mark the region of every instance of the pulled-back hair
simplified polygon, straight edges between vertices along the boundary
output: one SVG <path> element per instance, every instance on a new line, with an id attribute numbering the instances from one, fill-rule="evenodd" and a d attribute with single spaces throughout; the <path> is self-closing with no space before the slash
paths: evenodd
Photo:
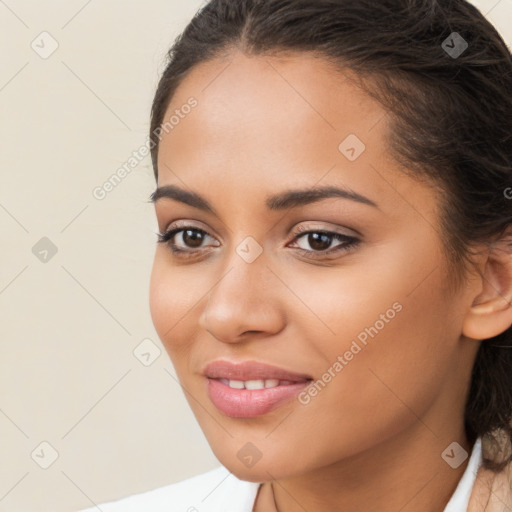
<path id="1" fill-rule="evenodd" d="M 249 55 L 277 55 L 292 52 L 307 52 L 323 58 L 336 68 L 354 71 L 359 85 L 385 108 L 389 119 L 388 150 L 412 178 L 427 180 L 438 188 L 441 208 L 441 237 L 455 286 L 462 285 L 476 246 L 500 241 L 512 222 L 512 194 L 507 193 L 512 185 L 512 55 L 495 29 L 475 7 L 463 0 L 210 0 L 194 17 L 169 51 L 168 62 L 154 97 L 150 129 L 151 151 L 154 172 L 157 179 L 158 131 L 168 107 L 180 83 L 198 64 L 239 51 Z M 481 343 L 474 366 L 465 411 L 465 429 L 471 443 L 480 435 L 488 445 L 498 447 L 496 458 L 484 458 L 485 468 L 498 472 L 512 460 L 511 450 L 503 448 L 503 436 L 510 447 L 512 436 L 512 327 L 499 335 Z"/>

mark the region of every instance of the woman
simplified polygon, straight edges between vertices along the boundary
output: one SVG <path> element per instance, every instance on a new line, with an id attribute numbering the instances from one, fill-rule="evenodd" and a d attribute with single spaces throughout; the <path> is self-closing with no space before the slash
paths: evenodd
<path id="1" fill-rule="evenodd" d="M 153 511 L 352 512 L 359 511 L 446 512 L 511 510 L 512 322 L 512 258 L 510 244 L 512 209 L 512 58 L 504 42 L 474 6 L 462 0 L 212 0 L 199 11 L 169 52 L 169 63 L 160 81 L 152 108 L 151 143 L 157 189 L 152 196 L 160 230 L 151 281 L 151 315 L 192 409 L 222 467 L 186 481 L 102 505 L 103 512 L 136 510 Z"/>

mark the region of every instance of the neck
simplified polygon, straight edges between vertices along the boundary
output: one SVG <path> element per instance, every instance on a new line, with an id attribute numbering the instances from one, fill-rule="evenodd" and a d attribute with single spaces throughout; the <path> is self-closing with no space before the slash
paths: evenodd
<path id="1" fill-rule="evenodd" d="M 450 432 L 440 428 L 441 435 L 435 435 L 423 422 L 417 422 L 408 429 L 357 455 L 306 474 L 265 484 L 260 489 L 254 512 L 302 512 L 306 511 L 325 512 L 340 510 L 347 512 L 359 512 L 363 510 L 378 510 L 384 512 L 442 512 L 454 491 L 467 466 L 468 458 L 457 468 L 452 468 L 440 455 L 455 440 L 470 454 L 471 450 L 462 426 Z"/>

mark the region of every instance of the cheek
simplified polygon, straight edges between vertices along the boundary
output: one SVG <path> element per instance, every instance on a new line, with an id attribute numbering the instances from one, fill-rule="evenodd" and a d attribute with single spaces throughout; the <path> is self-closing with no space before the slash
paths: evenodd
<path id="1" fill-rule="evenodd" d="M 149 301 L 151 315 L 154 326 L 161 340 L 170 356 L 174 357 L 175 353 L 185 351 L 189 345 L 186 341 L 190 339 L 190 335 L 184 336 L 182 334 L 194 317 L 194 307 L 199 305 L 200 299 L 206 292 L 205 285 L 201 283 L 200 272 L 189 272 L 181 270 L 180 267 L 172 267 L 168 262 L 163 248 L 158 248 L 154 261 L 150 280 Z"/>
<path id="2" fill-rule="evenodd" d="M 171 311 L 169 308 L 167 303 L 169 299 L 166 294 L 167 284 L 158 253 L 158 248 L 153 264 L 150 280 L 149 297 L 149 302 L 151 317 L 155 328 L 162 342 L 164 342 L 164 335 L 166 326 L 168 323 L 168 315 L 165 313 Z"/>
<path id="3" fill-rule="evenodd" d="M 388 439 L 417 422 L 449 383 L 450 368 L 454 361 L 442 346 L 448 336 L 440 322 L 438 327 L 431 326 L 433 310 L 425 311 L 425 297 L 408 297 L 398 296 L 400 305 L 392 306 L 397 295 L 392 293 L 366 301 L 364 308 L 350 307 L 350 301 L 342 302 L 342 307 L 323 307 L 323 319 L 334 319 L 329 325 L 337 334 L 318 338 L 318 321 L 316 335 L 310 318 L 300 326 L 304 339 L 316 340 L 315 350 L 305 347 L 317 385 L 295 408 L 294 423 L 275 421 L 279 428 L 269 427 L 265 432 L 272 430 L 272 442 L 256 433 L 255 438 L 270 454 L 278 443 L 284 453 L 272 460 L 276 470 L 287 471 L 286 467 L 280 467 L 281 460 L 293 458 L 299 466 L 321 465 L 331 463 L 341 458 L 349 457 L 370 448 L 378 442 Z M 299 461 L 292 438 L 309 447 Z M 379 318 L 381 313 L 385 315 L 389 307 L 387 323 Z M 364 333 L 367 344 L 360 342 L 359 333 Z M 327 294 L 325 303 L 332 302 Z"/>
<path id="4" fill-rule="evenodd" d="M 322 414 L 322 407 L 328 407 L 339 426 L 349 419 L 355 432 L 372 429 L 366 422 L 367 418 L 381 414 L 381 425 L 391 427 L 405 418 L 415 418 L 403 404 L 408 404 L 418 414 L 426 410 L 448 380 L 454 364 L 460 328 L 454 306 L 444 294 L 444 279 L 440 265 L 432 264 L 439 255 L 434 251 L 424 249 L 423 258 L 403 252 L 401 260 L 396 252 L 388 265 L 380 264 L 367 265 L 364 271 L 350 272 L 347 268 L 337 277 L 332 275 L 312 280 L 305 276 L 295 281 L 297 295 L 307 298 L 307 304 L 312 314 L 294 316 L 303 340 L 309 340 L 309 354 L 315 376 L 328 384 L 320 383 L 318 397 L 312 398 L 309 407 L 317 410 L 310 415 Z M 406 264 L 406 260 L 416 261 L 416 266 Z"/>
<path id="5" fill-rule="evenodd" d="M 330 360 L 349 349 L 352 341 L 360 341 L 362 346 L 375 347 L 373 351 L 382 350 L 386 356 L 400 360 L 400 354 L 413 358 L 415 353 L 432 356 L 435 347 L 444 352 L 441 347 L 446 345 L 445 340 L 452 340 L 452 345 L 458 339 L 457 332 L 458 326 L 450 312 L 456 305 L 445 292 L 444 260 L 435 234 L 427 227 L 422 233 L 418 227 L 418 243 L 412 233 L 356 254 L 353 259 L 347 259 L 347 264 L 324 272 L 313 269 L 295 273 L 294 292 L 300 297 L 304 297 L 311 314 L 295 315 L 294 319 L 301 322 L 301 331 L 309 334 L 304 338 L 311 341 Z M 326 338 L 318 337 L 320 327 Z"/>

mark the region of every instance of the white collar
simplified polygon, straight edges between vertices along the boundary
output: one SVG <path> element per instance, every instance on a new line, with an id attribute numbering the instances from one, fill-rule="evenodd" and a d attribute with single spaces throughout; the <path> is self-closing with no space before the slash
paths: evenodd
<path id="1" fill-rule="evenodd" d="M 481 438 L 479 437 L 475 442 L 466 468 L 456 488 L 454 493 L 447 504 L 443 512 L 459 512 L 467 510 L 471 494 L 476 478 L 476 474 L 482 463 L 483 454 L 482 453 Z"/>

